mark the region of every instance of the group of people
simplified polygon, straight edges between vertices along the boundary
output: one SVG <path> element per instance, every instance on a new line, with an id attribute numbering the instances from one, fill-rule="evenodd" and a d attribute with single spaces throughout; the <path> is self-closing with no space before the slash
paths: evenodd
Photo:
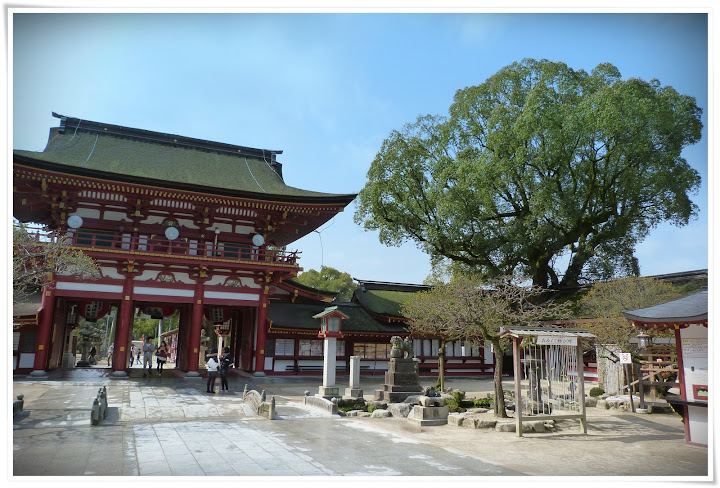
<path id="1" fill-rule="evenodd" d="M 135 345 L 131 346 L 130 361 L 131 368 L 136 361 L 139 365 L 142 357 L 143 367 L 143 376 L 144 378 L 151 374 L 152 366 L 152 359 L 153 353 L 155 354 L 157 363 L 156 368 L 158 377 L 163 372 L 163 367 L 170 356 L 170 350 L 166 342 L 162 341 L 160 345 L 156 350 L 155 346 L 152 341 L 153 337 L 147 337 L 140 348 L 136 348 Z"/>
<path id="2" fill-rule="evenodd" d="M 170 350 L 166 342 L 162 341 L 157 351 L 152 341 L 153 337 L 147 337 L 140 348 L 131 345 L 130 362 L 131 368 L 136 361 L 139 365 L 142 357 L 143 369 L 143 379 L 152 374 L 152 358 L 154 352 L 157 363 L 156 367 L 157 375 L 160 376 L 164 366 L 170 356 Z M 207 393 L 215 393 L 215 384 L 218 372 L 220 373 L 221 381 L 221 393 L 229 392 L 228 375 L 230 368 L 234 366 L 230 351 L 230 347 L 225 347 L 222 356 L 218 358 L 218 349 L 214 348 L 206 357 L 206 362 L 208 373 L 208 378 L 206 390 Z M 108 365 L 114 348 L 114 343 L 109 348 Z M 90 354 L 93 355 L 92 349 Z"/>
<path id="3" fill-rule="evenodd" d="M 223 356 L 218 359 L 218 349 L 214 347 L 206 359 L 206 364 L 208 372 L 208 377 L 206 389 L 207 393 L 215 394 L 215 384 L 218 371 L 220 372 L 221 380 L 221 393 L 225 393 L 229 392 L 229 387 L 227 377 L 230 369 L 233 365 L 233 361 L 230 352 L 230 347 L 225 346 Z"/>

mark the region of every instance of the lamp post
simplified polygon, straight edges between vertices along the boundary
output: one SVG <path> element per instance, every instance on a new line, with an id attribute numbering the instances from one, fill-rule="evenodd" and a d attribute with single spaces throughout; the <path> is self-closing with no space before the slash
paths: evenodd
<path id="1" fill-rule="evenodd" d="M 327 308 L 322 312 L 312 317 L 321 320 L 321 327 L 318 337 L 324 339 L 323 378 L 323 385 L 319 387 L 319 396 L 329 399 L 335 397 L 339 397 L 339 388 L 335 386 L 337 339 L 343 337 L 341 330 L 341 325 L 342 319 L 348 319 L 348 316 L 339 311 L 337 306 Z"/>
<path id="2" fill-rule="evenodd" d="M 230 333 L 230 320 L 217 324 L 216 323 L 214 328 L 215 332 L 218 337 L 218 348 L 219 358 L 223 355 L 225 339 Z"/>

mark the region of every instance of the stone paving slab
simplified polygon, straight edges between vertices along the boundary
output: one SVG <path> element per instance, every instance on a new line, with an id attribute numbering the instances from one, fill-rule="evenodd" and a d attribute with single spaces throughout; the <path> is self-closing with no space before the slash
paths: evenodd
<path id="1" fill-rule="evenodd" d="M 590 409 L 588 436 L 577 434 L 577 422 L 559 423 L 557 434 L 527 434 L 522 439 L 508 433 L 453 427 L 412 427 L 406 419 L 341 418 L 302 404 L 303 391 L 311 387 L 307 382 L 273 382 L 252 386 L 276 398 L 278 420 L 272 421 L 253 415 L 252 408 L 241 402 L 241 392 L 204 394 L 204 381 L 148 382 L 128 380 L 86 381 L 14 381 L 14 393 L 25 393 L 26 410 L 13 420 L 13 475 L 22 480 L 24 476 L 442 476 L 503 476 L 505 480 L 526 475 L 554 476 L 565 475 L 651 476 L 700 477 L 708 475 L 707 450 L 684 446 L 682 425 L 674 415 L 638 415 Z M 109 417 L 99 426 L 89 426 L 89 407 L 100 385 L 108 387 Z"/>

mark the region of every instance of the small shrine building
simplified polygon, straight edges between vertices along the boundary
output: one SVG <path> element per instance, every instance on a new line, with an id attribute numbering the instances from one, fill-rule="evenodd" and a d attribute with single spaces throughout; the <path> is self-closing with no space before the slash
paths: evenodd
<path id="1" fill-rule="evenodd" d="M 709 371 L 708 310 L 708 291 L 707 287 L 698 293 L 651 307 L 624 312 L 624 317 L 639 329 L 674 330 L 678 369 L 680 396 L 668 394 L 666 398 L 669 403 L 681 409 L 685 430 L 685 440 L 688 445 L 707 447 L 709 443 Z"/>

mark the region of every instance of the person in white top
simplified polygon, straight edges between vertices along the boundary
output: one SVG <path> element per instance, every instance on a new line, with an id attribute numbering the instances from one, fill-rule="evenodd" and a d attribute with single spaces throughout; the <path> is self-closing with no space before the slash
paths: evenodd
<path id="1" fill-rule="evenodd" d="M 214 387 L 218 371 L 219 364 L 217 358 L 218 351 L 215 347 L 207 357 L 206 362 L 208 373 L 208 378 L 206 390 L 207 393 L 215 393 Z"/>

